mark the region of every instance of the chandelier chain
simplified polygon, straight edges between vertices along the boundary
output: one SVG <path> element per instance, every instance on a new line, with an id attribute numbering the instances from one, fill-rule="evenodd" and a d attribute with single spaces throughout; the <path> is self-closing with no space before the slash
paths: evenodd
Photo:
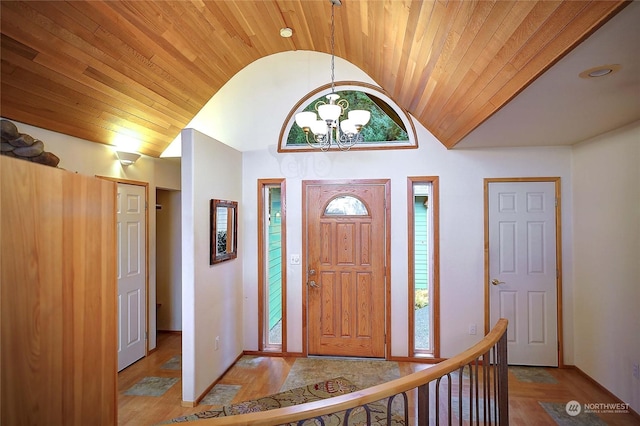
<path id="1" fill-rule="evenodd" d="M 331 37 L 330 41 L 331 59 L 331 93 L 325 96 L 329 103 L 318 100 L 314 106 L 316 111 L 320 118 L 313 112 L 303 111 L 296 114 L 296 122 L 304 131 L 307 144 L 311 147 L 326 151 L 334 147 L 342 151 L 348 151 L 353 145 L 364 141 L 364 136 L 359 130 L 370 121 L 370 112 L 363 110 L 349 111 L 348 118 L 344 120 L 340 119 L 349 107 L 348 99 L 340 99 L 340 95 L 335 92 L 335 6 L 341 4 L 339 0 L 330 0 L 332 4 L 331 9 Z"/>
<path id="2" fill-rule="evenodd" d="M 331 12 L 331 89 L 332 93 L 335 93 L 335 34 L 335 15 L 334 17 L 335 4 L 332 3 Z"/>

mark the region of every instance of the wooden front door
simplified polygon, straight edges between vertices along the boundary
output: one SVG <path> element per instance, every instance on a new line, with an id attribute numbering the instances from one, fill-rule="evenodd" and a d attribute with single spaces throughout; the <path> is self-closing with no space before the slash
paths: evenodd
<path id="1" fill-rule="evenodd" d="M 305 204 L 306 281 L 308 353 L 312 355 L 325 355 L 371 357 L 385 357 L 386 282 L 385 275 L 387 222 L 385 202 L 389 182 L 356 181 L 345 184 L 314 182 L 304 182 Z"/>

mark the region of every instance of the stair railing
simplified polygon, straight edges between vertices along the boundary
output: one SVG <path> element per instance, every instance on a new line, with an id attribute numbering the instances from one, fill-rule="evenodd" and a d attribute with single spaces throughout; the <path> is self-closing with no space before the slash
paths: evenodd
<path id="1" fill-rule="evenodd" d="M 491 424 L 508 426 L 508 385 L 507 346 L 506 333 L 508 321 L 501 318 L 493 328 L 480 342 L 456 356 L 425 369 L 385 383 L 339 396 L 298 405 L 260 412 L 193 421 L 184 423 L 202 426 L 243 425 L 258 425 L 269 426 L 286 424 L 303 425 L 325 425 L 323 416 L 342 412 L 343 425 L 348 425 L 351 417 L 356 410 L 363 410 L 369 420 L 370 412 L 369 404 L 382 401 L 387 405 L 387 425 L 412 424 L 419 426 L 447 424 L 470 425 Z"/>

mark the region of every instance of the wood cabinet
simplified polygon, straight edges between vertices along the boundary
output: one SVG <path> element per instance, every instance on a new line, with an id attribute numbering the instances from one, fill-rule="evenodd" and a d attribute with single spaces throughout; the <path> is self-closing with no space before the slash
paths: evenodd
<path id="1" fill-rule="evenodd" d="M 2 156 L 0 160 L 0 332 L 0 423 L 6 425 L 115 425 L 117 421 L 117 389 L 116 222 L 115 217 L 116 183 Z"/>

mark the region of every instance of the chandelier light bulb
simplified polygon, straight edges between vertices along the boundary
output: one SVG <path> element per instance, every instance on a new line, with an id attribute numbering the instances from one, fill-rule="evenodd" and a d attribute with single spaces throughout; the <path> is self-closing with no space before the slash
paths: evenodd
<path id="1" fill-rule="evenodd" d="M 350 134 L 351 134 L 357 133 L 356 127 L 354 123 L 351 119 L 345 119 L 347 120 L 343 120 L 340 124 L 340 127 L 343 133 Z"/>
<path id="2" fill-rule="evenodd" d="M 315 113 L 308 111 L 297 113 L 295 117 L 296 123 L 299 127 L 303 129 L 307 128 L 311 128 L 312 123 L 313 123 L 318 119 Z"/>
<path id="3" fill-rule="evenodd" d="M 318 113 L 323 120 L 328 121 L 337 121 L 340 116 L 342 112 L 342 108 L 338 105 L 332 104 L 326 104 L 318 106 Z"/>
<path id="4" fill-rule="evenodd" d="M 368 111 L 364 110 L 353 110 L 348 112 L 348 118 L 353 121 L 354 125 L 362 127 L 368 123 L 372 114 Z"/>
<path id="5" fill-rule="evenodd" d="M 315 135 L 325 135 L 327 134 L 329 130 L 327 124 L 324 120 L 315 120 L 311 125 L 311 130 L 314 134 Z"/>

